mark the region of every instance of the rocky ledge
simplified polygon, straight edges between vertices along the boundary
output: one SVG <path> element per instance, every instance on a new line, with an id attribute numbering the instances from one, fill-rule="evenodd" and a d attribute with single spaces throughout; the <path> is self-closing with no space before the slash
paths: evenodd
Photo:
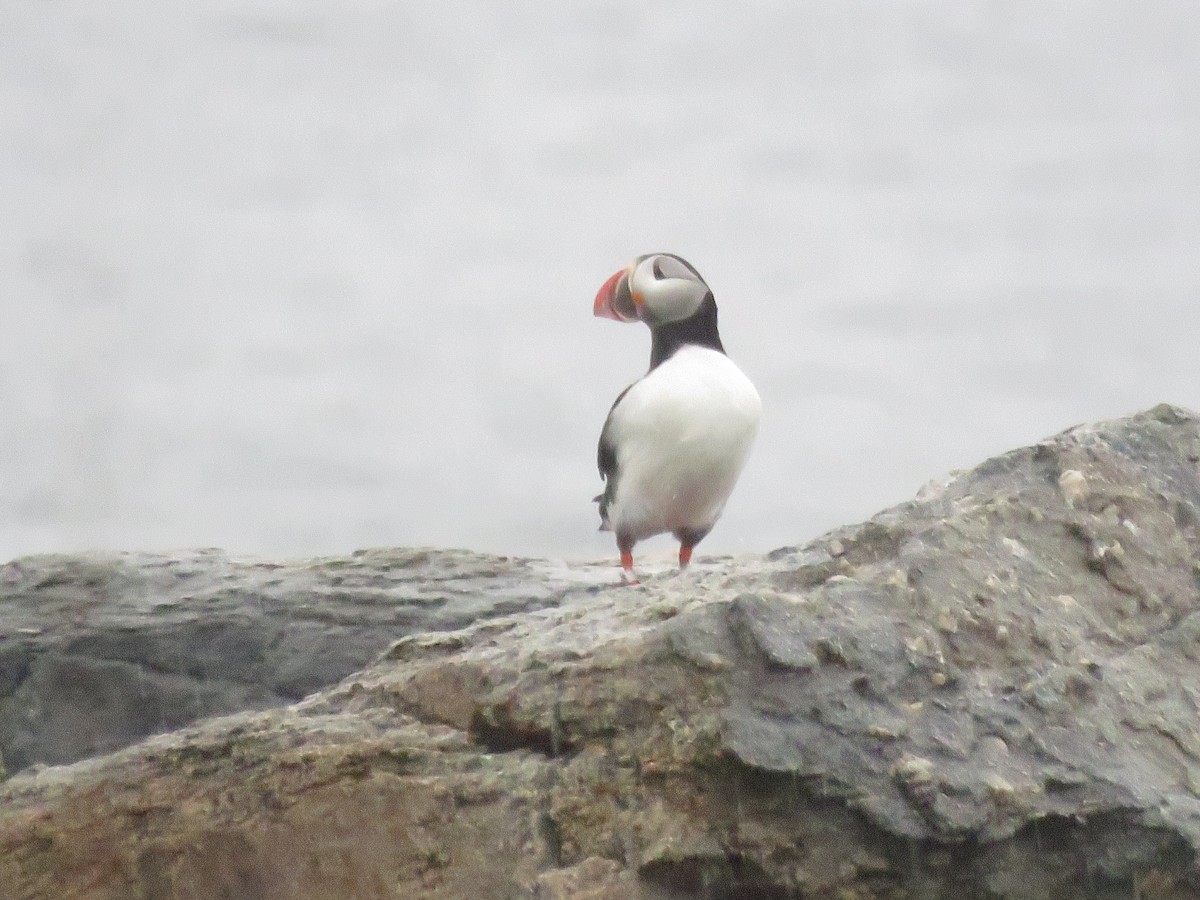
<path id="1" fill-rule="evenodd" d="M 1163 405 L 1127 419 L 1078 427 L 1036 445 L 997 457 L 861 524 L 761 557 L 709 561 L 684 574 L 652 574 L 639 588 L 617 587 L 611 569 L 433 551 L 379 551 L 291 566 L 232 561 L 219 554 L 18 559 L 0 571 L 0 746 L 16 774 L 0 787 L 0 896 L 20 898 L 636 898 L 1193 898 L 1200 893 L 1200 416 Z M 64 761 L 140 739 L 107 755 Z"/>

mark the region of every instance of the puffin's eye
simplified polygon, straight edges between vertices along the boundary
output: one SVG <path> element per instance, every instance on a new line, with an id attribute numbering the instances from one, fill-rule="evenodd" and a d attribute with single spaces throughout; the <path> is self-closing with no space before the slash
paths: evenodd
<path id="1" fill-rule="evenodd" d="M 658 280 L 668 277 L 663 270 L 659 259 L 655 258 L 652 263 L 652 270 L 654 278 Z"/>

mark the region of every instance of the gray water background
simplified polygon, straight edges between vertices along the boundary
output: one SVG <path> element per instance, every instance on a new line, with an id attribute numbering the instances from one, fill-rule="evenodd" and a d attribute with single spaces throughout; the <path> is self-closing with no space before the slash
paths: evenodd
<path id="1" fill-rule="evenodd" d="M 55 1 L 0 4 L 0 559 L 35 551 L 220 546 L 241 554 L 307 555 L 394 544 L 455 545 L 505 553 L 592 559 L 612 554 L 611 536 L 596 533 L 594 442 L 613 396 L 646 368 L 645 329 L 591 318 L 595 288 L 634 254 L 665 248 L 690 258 L 716 290 L 728 350 L 760 388 L 766 411 L 759 444 L 706 552 L 766 551 L 909 498 L 925 481 L 1084 420 L 1121 415 L 1165 400 L 1200 408 L 1200 3 L 1036 2 L 487 3 Z M 664 560 L 672 548 L 663 538 L 646 549 Z"/>

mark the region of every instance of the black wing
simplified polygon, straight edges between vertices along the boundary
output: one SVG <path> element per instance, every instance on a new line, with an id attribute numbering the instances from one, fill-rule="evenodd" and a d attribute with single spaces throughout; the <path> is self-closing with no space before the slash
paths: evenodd
<path id="1" fill-rule="evenodd" d="M 611 406 L 600 436 L 597 451 L 597 462 L 600 475 L 605 482 L 605 491 L 593 499 L 598 503 L 602 530 L 608 525 L 607 512 L 608 506 L 615 494 L 618 475 L 616 448 L 611 439 L 610 428 L 614 411 L 633 385 L 631 384 L 622 391 Z"/>

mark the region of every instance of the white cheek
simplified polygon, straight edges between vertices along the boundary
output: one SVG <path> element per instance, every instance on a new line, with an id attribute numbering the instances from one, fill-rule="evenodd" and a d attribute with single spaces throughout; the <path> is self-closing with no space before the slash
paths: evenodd
<path id="1" fill-rule="evenodd" d="M 644 260 L 634 268 L 629 280 L 631 291 L 640 295 L 653 321 L 660 324 L 687 319 L 697 311 L 707 292 L 706 286 L 689 278 L 677 277 L 655 278 L 653 267 L 654 259 Z"/>
<path id="2" fill-rule="evenodd" d="M 665 323 L 685 319 L 695 313 L 703 297 L 702 287 L 693 282 L 680 279 L 661 279 L 648 286 L 644 292 L 645 302 L 657 321 Z"/>
<path id="3" fill-rule="evenodd" d="M 631 290 L 638 292 L 648 299 L 653 291 L 658 287 L 658 282 L 654 275 L 651 260 L 644 260 L 635 267 L 629 276 L 629 283 Z"/>

